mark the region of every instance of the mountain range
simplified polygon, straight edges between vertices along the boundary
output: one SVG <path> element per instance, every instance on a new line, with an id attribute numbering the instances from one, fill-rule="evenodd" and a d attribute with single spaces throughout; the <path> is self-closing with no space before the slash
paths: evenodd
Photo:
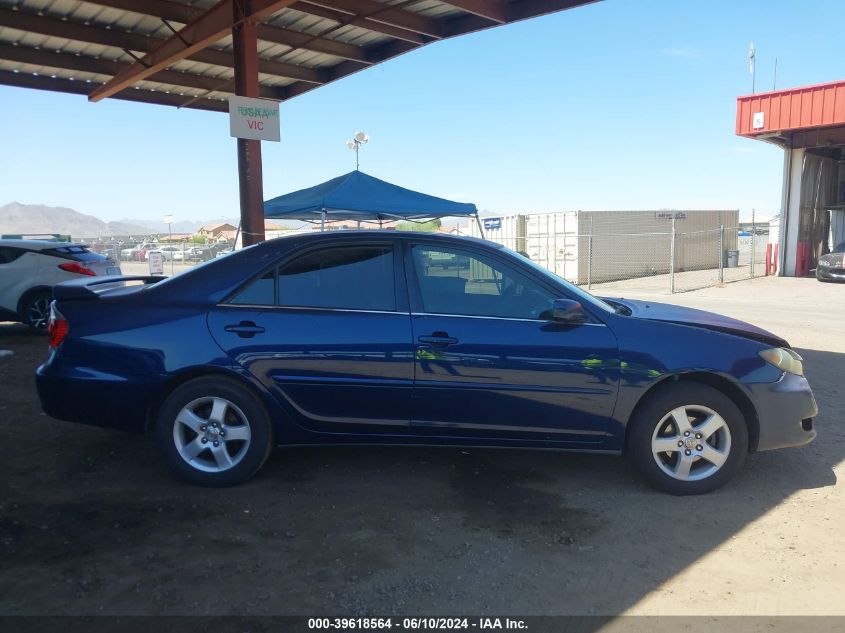
<path id="1" fill-rule="evenodd" d="M 106 222 L 92 215 L 84 214 L 70 208 L 13 202 L 0 207 L 0 234 L 51 234 L 56 233 L 70 235 L 74 238 L 85 238 L 108 237 L 115 235 L 138 237 L 154 233 L 163 234 L 168 233 L 168 226 L 162 221 L 158 222 L 149 220 L 133 219 Z M 206 222 L 190 221 L 174 222 L 169 229 L 174 233 L 192 233 L 205 224 L 227 222 L 237 227 L 238 219 L 217 219 Z"/>

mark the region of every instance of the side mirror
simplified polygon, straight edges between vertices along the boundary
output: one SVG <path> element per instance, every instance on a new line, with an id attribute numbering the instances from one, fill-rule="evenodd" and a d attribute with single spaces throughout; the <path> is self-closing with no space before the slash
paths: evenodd
<path id="1" fill-rule="evenodd" d="M 548 320 L 560 323 L 573 324 L 583 323 L 587 321 L 587 316 L 583 310 L 582 306 L 579 302 L 569 299 L 556 299 L 553 303 L 551 309 L 547 312 Z"/>

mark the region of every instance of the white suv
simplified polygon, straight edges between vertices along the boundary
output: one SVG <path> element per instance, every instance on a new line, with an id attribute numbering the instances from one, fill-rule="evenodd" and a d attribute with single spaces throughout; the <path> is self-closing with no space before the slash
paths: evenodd
<path id="1" fill-rule="evenodd" d="M 35 329 L 46 329 L 52 297 L 52 287 L 61 282 L 85 276 L 121 275 L 121 269 L 113 260 L 93 252 L 86 245 L 42 240 L 2 239 L 0 243 L 0 320 L 20 321 Z"/>

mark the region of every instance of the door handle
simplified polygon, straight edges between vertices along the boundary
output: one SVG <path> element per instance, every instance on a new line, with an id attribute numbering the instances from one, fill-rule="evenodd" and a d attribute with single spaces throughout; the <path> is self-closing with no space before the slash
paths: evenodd
<path id="1" fill-rule="evenodd" d="M 266 328 L 257 325 L 251 321 L 242 321 L 239 323 L 226 325 L 224 329 L 228 332 L 236 333 L 243 338 L 251 338 L 256 334 L 264 333 Z"/>
<path id="2" fill-rule="evenodd" d="M 436 332 L 431 335 L 418 337 L 418 342 L 429 344 L 433 346 L 443 347 L 458 343 L 458 339 L 453 337 L 449 337 L 447 333 Z"/>

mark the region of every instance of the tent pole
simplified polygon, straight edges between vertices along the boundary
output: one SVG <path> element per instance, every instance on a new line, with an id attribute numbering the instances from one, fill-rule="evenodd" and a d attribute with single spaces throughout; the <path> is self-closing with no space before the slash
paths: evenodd
<path id="1" fill-rule="evenodd" d="M 326 217 L 326 212 L 324 209 L 321 213 L 321 232 L 325 231 L 324 230 L 325 223 Z"/>
<path id="2" fill-rule="evenodd" d="M 482 223 L 481 223 L 479 215 L 476 212 L 475 217 L 480 233 L 482 239 L 486 239 Z"/>

